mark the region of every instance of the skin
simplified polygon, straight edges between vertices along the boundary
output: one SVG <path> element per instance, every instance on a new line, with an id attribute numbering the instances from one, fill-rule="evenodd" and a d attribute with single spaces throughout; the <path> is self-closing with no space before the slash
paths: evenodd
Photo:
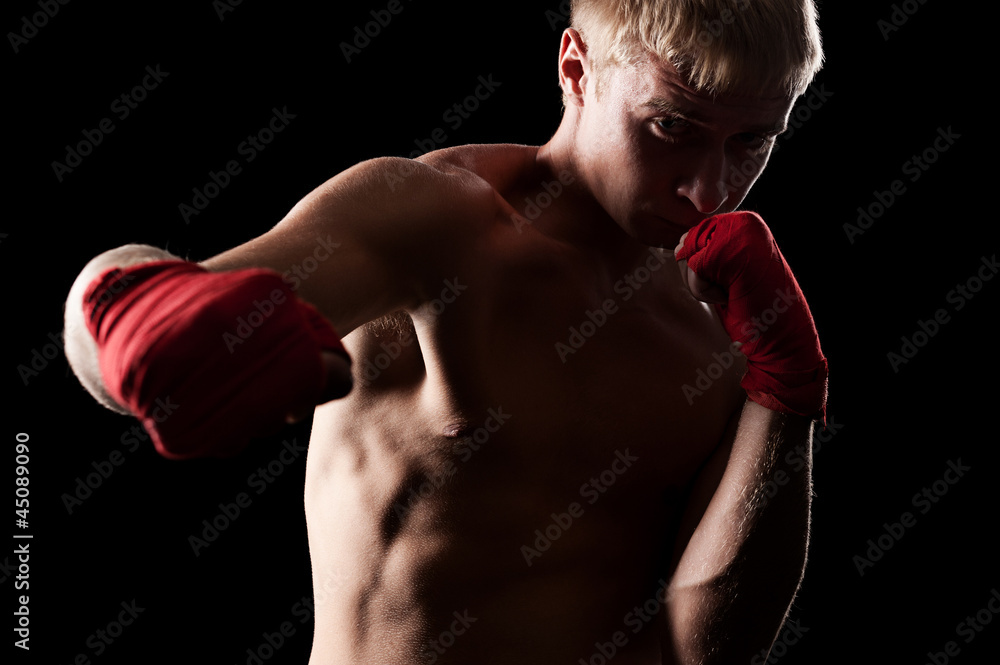
<path id="1" fill-rule="evenodd" d="M 556 134 L 545 146 L 466 146 L 430 153 L 417 160 L 375 159 L 343 172 L 305 198 L 271 232 L 203 263 L 213 271 L 265 266 L 283 273 L 309 255 L 321 235 L 341 244 L 299 287 L 298 296 L 316 305 L 342 335 L 353 362 L 325 353 L 331 395 L 351 392 L 316 408 L 307 465 L 305 503 L 316 600 L 313 665 L 360 663 L 576 663 L 614 645 L 616 665 L 748 661 L 774 641 L 802 574 L 808 529 L 809 468 L 763 507 L 759 491 L 785 450 L 809 443 L 812 423 L 747 403 L 738 382 L 745 368 L 741 356 L 694 401 L 682 391 L 731 344 L 709 304 L 725 299 L 725 285 L 708 284 L 674 261 L 672 250 L 687 229 L 711 215 L 736 209 L 766 163 L 775 134 L 785 126 L 791 98 L 713 98 L 690 89 L 669 64 L 652 60 L 611 72 L 598 98 L 581 36 L 565 31 L 558 69 L 568 108 Z M 563 176 L 562 191 L 530 221 L 525 201 L 538 201 Z M 606 315 L 577 349 L 569 333 Z M 750 160 L 756 171 L 735 188 L 728 175 Z M 687 117 L 667 116 L 657 98 L 685 111 Z M 313 405 L 288 405 L 291 420 Z M 395 311 L 392 325 L 372 325 Z"/>

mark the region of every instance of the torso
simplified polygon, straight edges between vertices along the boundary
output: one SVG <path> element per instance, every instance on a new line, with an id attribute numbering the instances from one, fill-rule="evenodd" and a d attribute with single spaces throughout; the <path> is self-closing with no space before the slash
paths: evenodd
<path id="1" fill-rule="evenodd" d="M 435 300 L 410 313 L 411 326 L 398 329 L 359 328 L 344 340 L 354 360 L 356 384 L 350 396 L 317 408 L 308 458 L 306 504 L 316 601 L 313 665 L 346 664 L 411 665 L 415 663 L 576 663 L 614 645 L 616 665 L 659 663 L 655 620 L 645 621 L 669 576 L 684 492 L 744 401 L 738 383 L 743 367 L 738 360 L 698 395 L 686 390 L 729 349 L 729 341 L 709 307 L 690 297 L 670 251 L 649 249 L 630 265 L 611 266 L 528 225 L 516 229 L 505 202 L 524 201 L 515 177 L 496 177 L 497 165 L 521 163 L 525 147 L 496 146 L 481 175 L 497 187 L 501 211 L 481 242 L 458 261 L 454 274 L 444 274 Z M 473 170 L 483 148 L 462 165 Z M 625 638 L 625 646 L 612 644 L 616 631 Z"/>

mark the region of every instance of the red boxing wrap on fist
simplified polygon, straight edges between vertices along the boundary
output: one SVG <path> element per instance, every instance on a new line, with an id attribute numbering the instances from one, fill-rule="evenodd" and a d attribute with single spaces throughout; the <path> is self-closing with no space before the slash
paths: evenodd
<path id="1" fill-rule="evenodd" d="M 290 409 L 318 403 L 326 382 L 326 371 L 321 360 L 322 349 L 346 353 L 334 329 L 314 308 L 298 299 L 276 272 L 259 269 L 214 273 L 192 263 L 181 261 L 160 261 L 106 270 L 86 288 L 83 305 L 87 326 L 98 345 L 101 375 L 111 397 L 143 422 L 159 454 L 172 459 L 234 455 L 243 449 L 252 437 L 273 434 L 283 425 Z"/>
<path id="2" fill-rule="evenodd" d="M 690 230 L 676 254 L 676 260 L 687 260 L 688 267 L 701 278 L 727 290 L 728 302 L 716 306 L 724 327 L 732 340 L 741 344 L 740 351 L 747 357 L 747 371 L 741 383 L 750 399 L 770 409 L 825 420 L 827 388 L 827 362 L 822 352 L 814 322 L 803 294 L 764 221 L 754 212 L 734 212 L 708 218 Z"/>

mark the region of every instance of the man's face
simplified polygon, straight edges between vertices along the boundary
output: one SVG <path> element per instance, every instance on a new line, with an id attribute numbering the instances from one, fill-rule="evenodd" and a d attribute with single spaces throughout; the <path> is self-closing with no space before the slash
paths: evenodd
<path id="1" fill-rule="evenodd" d="M 643 243 L 671 247 L 686 230 L 710 215 L 736 210 L 765 166 L 777 135 L 784 130 L 793 99 L 784 96 L 738 97 L 712 97 L 689 88 L 671 64 L 650 59 L 635 67 L 612 69 L 604 79 L 600 97 L 595 96 L 593 81 L 587 86 L 576 141 L 577 154 L 591 188 L 600 203 L 624 230 Z"/>

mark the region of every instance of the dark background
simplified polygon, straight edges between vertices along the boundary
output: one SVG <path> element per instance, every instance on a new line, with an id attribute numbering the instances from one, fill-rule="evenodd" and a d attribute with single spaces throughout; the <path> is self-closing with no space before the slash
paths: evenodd
<path id="1" fill-rule="evenodd" d="M 544 143 L 561 117 L 555 67 L 560 31 L 558 3 L 504 3 L 489 11 L 458 2 L 410 2 L 349 64 L 339 47 L 386 2 L 355 3 L 318 13 L 312 3 L 247 0 L 221 16 L 208 0 L 196 3 L 67 3 L 15 51 L 7 34 L 4 143 L 7 213 L 0 224 L 5 303 L 4 468 L 13 469 L 15 433 L 29 433 L 31 506 L 30 533 L 31 654 L 15 649 L 15 661 L 66 665 L 83 653 L 95 664 L 180 661 L 240 664 L 287 620 L 296 628 L 267 662 L 305 663 L 313 629 L 301 601 L 312 593 L 301 496 L 305 459 L 295 461 L 260 495 L 247 481 L 256 469 L 277 458 L 284 440 L 307 440 L 307 424 L 262 441 L 234 461 L 168 462 L 145 444 L 132 453 L 122 442 L 135 422 L 102 409 L 82 390 L 53 341 L 62 330 L 62 303 L 77 272 L 94 254 L 128 242 L 149 243 L 197 261 L 263 233 L 308 191 L 350 165 L 380 155 L 408 155 L 439 126 L 448 136 L 444 146 L 476 142 Z M 765 215 L 808 297 L 831 365 L 830 431 L 816 454 L 813 545 L 807 575 L 791 614 L 806 632 L 779 660 L 783 663 L 924 663 L 954 640 L 963 664 L 994 662 L 1000 640 L 1000 616 L 968 643 L 955 627 L 984 607 L 1000 581 L 996 549 L 998 483 L 993 462 L 996 354 L 991 332 L 1000 283 L 988 282 L 960 311 L 947 295 L 997 252 L 993 203 L 996 186 L 994 132 L 975 118 L 990 97 L 994 76 L 975 73 L 987 62 L 986 16 L 957 2 L 896 5 L 915 13 L 885 39 L 878 25 L 895 11 L 890 2 L 826 3 L 820 10 L 828 61 L 813 90 L 826 92 L 790 138 L 786 136 L 746 205 Z M 188 224 L 177 210 L 230 159 L 241 159 L 237 146 L 285 106 L 296 118 Z M 196 557 L 187 541 L 242 491 L 253 503 Z M 51 166 L 107 116 L 116 128 L 60 182 Z M 441 115 L 490 75 L 502 84 L 458 130 L 448 127 Z M 886 358 L 941 308 L 950 318 L 915 356 L 895 371 Z M 853 244 L 843 229 L 898 179 L 906 190 Z M 948 128 L 961 137 L 914 183 L 902 165 Z M 6 636 L 14 623 L 17 542 L 9 537 L 0 557 Z M 110 104 L 157 66 L 169 75 L 123 120 Z M 855 562 L 906 511 L 917 521 L 861 576 Z M 922 515 L 911 497 L 944 477 L 949 460 L 971 469 Z M 143 613 L 98 655 L 94 639 L 133 600 Z M 7 3 L 2 25 L 6 34 L 24 31 L 23 18 L 41 11 L 36 1 Z M 113 469 L 81 504 L 68 511 L 64 497 L 97 468 Z"/>

